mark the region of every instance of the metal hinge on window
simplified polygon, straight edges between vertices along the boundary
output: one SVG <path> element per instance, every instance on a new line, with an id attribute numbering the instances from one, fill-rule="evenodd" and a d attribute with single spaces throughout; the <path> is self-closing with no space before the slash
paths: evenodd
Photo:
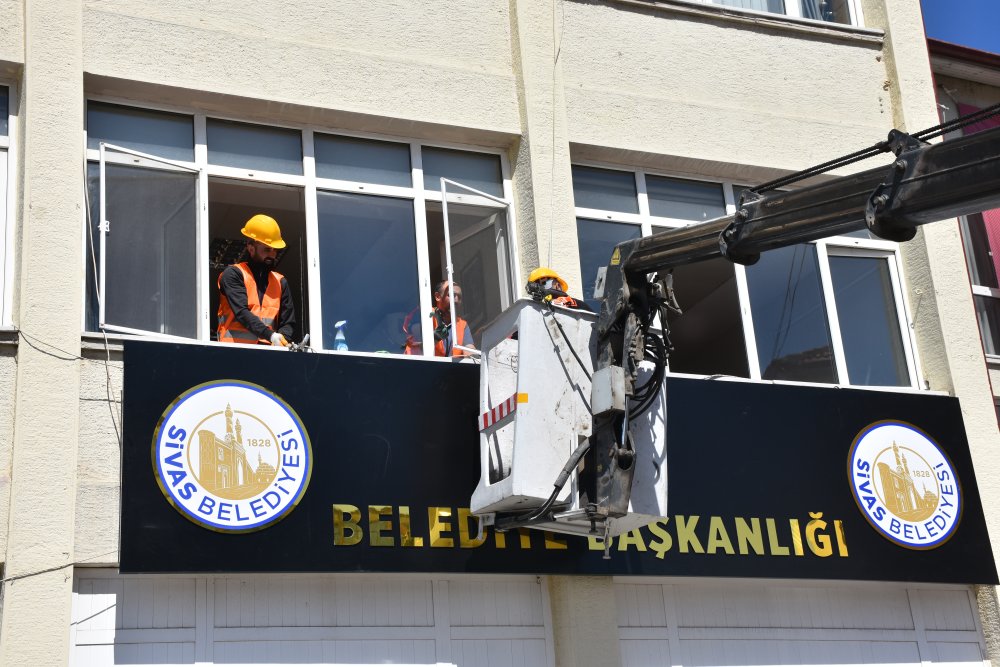
<path id="1" fill-rule="evenodd" d="M 110 221 L 106 220 L 105 220 L 100 223 L 100 231 L 103 233 L 109 233 L 110 231 Z"/>

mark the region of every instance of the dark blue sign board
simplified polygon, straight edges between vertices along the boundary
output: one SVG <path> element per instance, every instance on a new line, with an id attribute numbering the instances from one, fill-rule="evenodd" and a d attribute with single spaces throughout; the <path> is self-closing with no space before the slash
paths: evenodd
<path id="1" fill-rule="evenodd" d="M 122 473 L 121 572 L 442 572 L 801 578 L 998 584 L 997 575 L 957 399 L 937 395 L 671 378 L 667 380 L 669 518 L 613 540 L 607 557 L 598 540 L 525 531 L 479 533 L 466 507 L 479 478 L 478 365 L 375 356 L 266 352 L 252 348 L 126 341 Z M 189 447 L 195 447 L 195 427 L 170 426 L 180 413 L 179 400 L 196 387 L 222 381 L 261 387 L 298 418 L 311 443 L 310 469 L 286 476 L 285 487 L 306 480 L 304 491 L 268 516 L 267 500 L 243 505 L 193 500 L 185 512 L 179 495 L 190 478 L 171 469 L 179 460 L 166 433 L 190 432 Z M 900 425 L 934 443 L 947 467 L 901 442 L 895 464 L 889 447 L 876 448 L 870 467 L 860 456 L 864 436 L 881 424 Z M 248 437 L 242 465 L 278 490 L 281 477 L 252 451 L 257 438 Z M 202 423 L 220 425 L 201 445 L 203 463 L 216 444 L 222 461 L 224 405 L 209 408 Z M 279 456 L 293 455 L 291 429 L 274 433 Z M 892 510 L 911 520 L 877 522 L 879 507 L 908 502 Z M 244 531 L 225 531 L 241 510 L 257 528 Z M 198 522 L 200 511 L 214 528 Z M 253 416 L 241 413 L 249 430 Z M 288 466 L 307 459 L 286 458 Z"/>

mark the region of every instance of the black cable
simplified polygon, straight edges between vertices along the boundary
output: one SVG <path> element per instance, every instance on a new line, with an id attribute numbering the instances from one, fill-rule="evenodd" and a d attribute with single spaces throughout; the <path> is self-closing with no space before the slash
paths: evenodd
<path id="1" fill-rule="evenodd" d="M 554 482 L 554 490 L 545 502 L 536 510 L 511 519 L 502 523 L 522 524 L 534 521 L 540 518 L 550 510 L 560 492 L 568 480 L 571 473 L 577 466 L 590 447 L 590 440 L 586 439 L 578 446 L 571 455 Z"/>
<path id="2" fill-rule="evenodd" d="M 584 374 L 588 380 L 592 380 L 591 374 L 574 348 L 561 324 L 556 316 L 555 311 L 551 303 L 546 302 L 554 320 L 565 341 L 567 346 L 578 363 Z"/>
<path id="3" fill-rule="evenodd" d="M 839 167 L 861 161 L 882 153 L 891 152 L 891 143 L 887 139 L 869 147 L 841 157 L 765 183 L 746 190 L 758 194 L 784 186 L 814 175 Z M 1000 114 L 1000 103 L 940 124 L 909 135 L 920 141 L 925 141 L 935 138 L 953 130 L 961 128 L 991 117 Z"/>

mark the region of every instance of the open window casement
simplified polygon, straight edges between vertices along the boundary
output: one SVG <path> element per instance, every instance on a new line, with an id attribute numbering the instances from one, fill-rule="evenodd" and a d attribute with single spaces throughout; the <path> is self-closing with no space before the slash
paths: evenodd
<path id="1" fill-rule="evenodd" d="M 203 244 L 199 242 L 198 197 L 200 170 L 174 161 L 101 142 L 99 168 L 99 219 L 93 222 L 99 233 L 98 274 L 98 300 L 100 330 L 163 337 L 197 338 L 207 332 L 208 324 L 200 306 L 200 254 Z"/>
<path id="2" fill-rule="evenodd" d="M 449 284 L 458 284 L 463 290 L 463 300 L 459 313 L 453 298 L 451 302 L 451 320 L 457 322 L 457 317 L 465 319 L 477 348 L 481 329 L 512 303 L 512 283 L 509 234 L 510 202 L 442 177 L 441 182 L 442 212 L 444 236 L 442 261 Z M 451 347 L 479 354 L 458 340 L 457 327 L 450 327 Z"/>

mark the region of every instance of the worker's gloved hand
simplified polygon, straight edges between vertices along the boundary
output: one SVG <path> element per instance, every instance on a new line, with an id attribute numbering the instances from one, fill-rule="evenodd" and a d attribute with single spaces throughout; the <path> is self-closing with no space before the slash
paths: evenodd
<path id="1" fill-rule="evenodd" d="M 279 333 L 273 333 L 270 339 L 272 346 L 278 347 L 287 348 L 289 344 L 285 337 Z"/>

